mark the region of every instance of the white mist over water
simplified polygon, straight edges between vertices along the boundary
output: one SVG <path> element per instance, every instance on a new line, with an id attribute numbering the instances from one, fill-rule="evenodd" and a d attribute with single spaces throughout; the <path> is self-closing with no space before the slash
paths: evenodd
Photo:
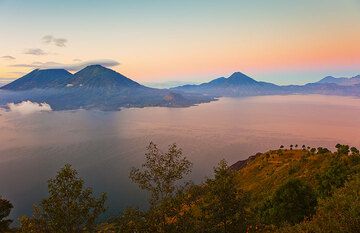
<path id="1" fill-rule="evenodd" d="M 29 114 L 37 112 L 48 112 L 52 111 L 52 109 L 50 105 L 46 103 L 42 103 L 32 102 L 28 100 L 27 101 L 23 101 L 19 103 L 8 103 L 7 105 L 8 109 L 12 112 L 23 114 Z"/>

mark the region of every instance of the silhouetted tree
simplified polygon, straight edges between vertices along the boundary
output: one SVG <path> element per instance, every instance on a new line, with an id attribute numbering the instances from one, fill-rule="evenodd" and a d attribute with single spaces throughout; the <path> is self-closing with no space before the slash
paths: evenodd
<path id="1" fill-rule="evenodd" d="M 6 219 L 9 215 L 13 206 L 8 200 L 1 198 L 1 195 L 0 197 L 0 232 L 5 232 L 9 230 L 9 226 L 12 222 L 12 220 L 8 219 Z"/>
<path id="2" fill-rule="evenodd" d="M 311 154 L 315 154 L 316 152 L 316 148 L 311 148 L 310 151 Z"/>
<path id="3" fill-rule="evenodd" d="M 317 154 L 324 154 L 332 152 L 329 150 L 329 149 L 321 147 L 318 147 L 317 150 Z"/>
<path id="4" fill-rule="evenodd" d="M 40 233 L 44 232 L 59 233 L 69 233 L 94 232 L 96 226 L 95 221 L 105 210 L 104 204 L 107 196 L 104 193 L 98 198 L 93 197 L 92 190 L 89 188 L 84 188 L 84 181 L 80 178 L 78 178 L 77 173 L 68 163 L 60 170 L 55 178 L 48 181 L 49 198 L 43 199 L 39 205 L 34 207 L 34 214 L 32 218 L 26 217 L 21 217 L 21 232 L 33 232 Z"/>
<path id="5" fill-rule="evenodd" d="M 355 147 L 351 147 L 350 149 L 351 153 L 351 155 L 356 156 L 358 156 L 360 154 L 359 150 Z"/>
<path id="6" fill-rule="evenodd" d="M 175 183 L 180 180 L 191 171 L 192 164 L 183 154 L 181 148 L 178 148 L 176 144 L 173 144 L 169 146 L 168 152 L 162 153 L 153 142 L 150 142 L 149 146 L 147 147 L 146 160 L 142 166 L 142 170 L 133 167 L 130 173 L 130 177 L 134 182 L 138 184 L 141 189 L 144 189 L 149 191 L 151 195 L 150 204 L 155 205 L 167 198 L 172 197 L 176 190 L 176 186 Z"/>
<path id="7" fill-rule="evenodd" d="M 214 179 L 208 179 L 205 184 L 208 190 L 204 197 L 204 205 L 202 206 L 203 214 L 206 218 L 206 232 L 241 232 L 245 227 L 245 211 L 246 197 L 243 191 L 237 188 L 236 179 L 236 174 L 234 170 L 228 168 L 227 164 L 223 159 L 214 170 L 215 175 Z"/>
<path id="8" fill-rule="evenodd" d="M 335 146 L 337 149 L 338 156 L 339 155 L 348 155 L 350 151 L 349 148 L 349 146 L 347 145 L 338 144 Z"/>

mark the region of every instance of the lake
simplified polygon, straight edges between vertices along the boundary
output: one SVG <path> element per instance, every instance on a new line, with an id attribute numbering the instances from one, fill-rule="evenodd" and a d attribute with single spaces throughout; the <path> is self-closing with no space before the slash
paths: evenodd
<path id="1" fill-rule="evenodd" d="M 145 207 L 146 195 L 130 182 L 128 175 L 131 167 L 140 165 L 144 160 L 145 148 L 152 140 L 165 151 L 168 145 L 175 142 L 183 149 L 184 153 L 194 164 L 192 173 L 188 178 L 198 182 L 212 174 L 212 168 L 224 157 L 230 164 L 259 152 L 277 148 L 282 144 L 286 146 L 292 144 L 327 147 L 333 150 L 335 143 L 344 143 L 360 147 L 360 99 L 348 97 L 313 95 L 290 95 L 288 96 L 264 96 L 244 98 L 222 98 L 218 101 L 187 108 L 158 108 L 126 109 L 116 112 L 86 111 L 38 112 L 25 115 L 13 112 L 1 112 L 0 119 L 0 194 L 11 201 L 15 207 L 12 212 L 13 218 L 23 214 L 31 214 L 32 204 L 37 203 L 47 195 L 47 180 L 55 176 L 57 171 L 66 163 L 70 163 L 85 180 L 86 186 L 93 187 L 96 194 L 103 192 L 108 193 L 108 205 L 111 205 L 106 215 L 118 214 L 124 207 L 132 205 Z"/>

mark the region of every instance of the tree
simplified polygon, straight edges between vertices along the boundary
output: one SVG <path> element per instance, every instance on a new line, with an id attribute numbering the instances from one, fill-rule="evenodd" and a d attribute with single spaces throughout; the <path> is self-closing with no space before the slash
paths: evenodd
<path id="1" fill-rule="evenodd" d="M 99 198 L 93 198 L 92 189 L 88 188 L 84 188 L 84 181 L 80 178 L 78 178 L 77 173 L 68 163 L 58 172 L 56 178 L 48 180 L 48 187 L 49 197 L 43 200 L 39 205 L 34 207 L 34 215 L 32 218 L 26 217 L 21 218 L 21 232 L 34 232 L 38 233 L 42 232 L 63 233 L 94 232 L 96 226 L 95 221 L 106 209 L 104 206 L 106 199 L 106 194 L 103 193 Z"/>
<path id="2" fill-rule="evenodd" d="M 127 208 L 120 217 L 115 220 L 118 232 L 125 233 L 146 232 L 147 228 L 146 227 L 146 214 L 141 211 L 137 209 L 131 208 Z"/>
<path id="3" fill-rule="evenodd" d="M 176 182 L 180 180 L 191 171 L 192 164 L 183 154 L 181 148 L 178 148 L 176 144 L 173 144 L 169 146 L 168 152 L 164 153 L 160 151 L 155 143 L 151 142 L 147 148 L 146 161 L 142 166 L 142 170 L 133 167 L 130 173 L 130 177 L 134 182 L 138 184 L 141 189 L 144 189 L 149 191 L 151 195 L 150 202 L 151 205 L 157 205 L 164 199 L 172 197 L 176 190 Z"/>
<path id="4" fill-rule="evenodd" d="M 356 156 L 358 156 L 360 154 L 359 150 L 355 147 L 351 147 L 350 149 L 351 153 L 351 155 Z"/>
<path id="5" fill-rule="evenodd" d="M 286 223 L 291 224 L 295 224 L 301 222 L 304 218 L 312 216 L 315 212 L 317 204 L 316 194 L 310 187 L 302 181 L 298 179 L 292 179 L 287 182 L 278 188 L 275 193 L 271 200 L 267 200 L 264 204 L 260 209 L 260 213 L 262 221 L 267 224 L 273 224 L 279 226 Z"/>
<path id="6" fill-rule="evenodd" d="M 208 179 L 205 184 L 208 190 L 204 197 L 204 203 L 202 208 L 204 212 L 203 215 L 206 216 L 207 227 L 209 232 L 240 232 L 244 230 L 245 226 L 245 209 L 246 197 L 243 191 L 237 188 L 236 179 L 236 174 L 234 170 L 228 168 L 227 164 L 223 159 L 214 170 L 215 175 L 214 179 Z"/>
<path id="7" fill-rule="evenodd" d="M 360 206 L 360 200 L 359 196 L 360 190 L 360 174 L 358 173 L 341 188 L 337 189 L 331 197 L 324 199 L 322 199 L 317 207 L 316 213 L 311 220 L 301 222 L 301 223 L 294 226 L 289 226 L 279 229 L 276 233 L 302 233 L 306 232 L 310 233 L 339 232 L 351 233 L 360 232 L 360 216 L 359 212 Z"/>
<path id="8" fill-rule="evenodd" d="M 348 155 L 350 151 L 349 150 L 349 146 L 347 145 L 343 145 L 338 143 L 335 147 L 337 148 L 337 151 L 338 155 Z"/>
<path id="9" fill-rule="evenodd" d="M 316 176 L 318 183 L 318 192 L 321 197 L 325 197 L 329 196 L 333 193 L 334 189 L 338 188 L 344 185 L 344 184 L 348 179 L 349 170 L 347 165 L 343 162 L 337 158 L 334 158 L 331 162 L 330 166 L 329 167 L 325 172 Z"/>
<path id="10" fill-rule="evenodd" d="M 310 151 L 311 154 L 315 154 L 316 152 L 316 148 L 311 148 Z"/>
<path id="11" fill-rule="evenodd" d="M 0 232 L 5 232 L 9 230 L 9 226 L 12 222 L 13 221 L 9 219 L 5 219 L 9 216 L 11 210 L 13 207 L 13 206 L 8 200 L 4 199 L 1 198 L 1 195 L 0 198 Z"/>
<path id="12" fill-rule="evenodd" d="M 282 145 L 281 144 L 280 149 L 283 149 L 284 147 L 284 145 Z"/>
<path id="13" fill-rule="evenodd" d="M 321 147 L 318 147 L 317 150 L 317 154 L 324 154 L 332 152 L 329 150 L 329 149 Z"/>

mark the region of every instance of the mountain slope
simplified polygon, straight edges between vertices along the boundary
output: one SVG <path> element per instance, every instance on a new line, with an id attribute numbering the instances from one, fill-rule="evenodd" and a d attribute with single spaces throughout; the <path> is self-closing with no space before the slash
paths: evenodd
<path id="1" fill-rule="evenodd" d="M 341 161 L 349 165 L 349 171 L 355 170 L 359 171 L 360 168 L 358 163 L 353 164 L 353 159 L 352 155 L 346 155 L 338 156 L 338 154 L 322 149 L 313 153 L 306 149 L 297 149 L 293 150 L 285 149 L 279 150 L 272 150 L 265 153 L 259 153 L 254 156 L 249 157 L 247 160 L 237 162 L 231 166 L 231 168 L 238 171 L 238 184 L 242 189 L 253 193 L 251 202 L 255 205 L 265 200 L 267 197 L 272 195 L 279 186 L 291 178 L 298 178 L 304 180 L 315 189 L 318 184 L 317 176 L 327 171 L 331 166 L 334 161 L 341 162 Z"/>
<path id="2" fill-rule="evenodd" d="M 259 82 L 240 72 L 236 72 L 227 78 L 222 77 L 213 80 L 209 82 L 198 85 L 186 85 L 173 88 L 173 90 L 179 90 L 187 92 L 197 92 L 206 94 L 210 95 L 223 96 L 245 96 L 260 95 L 271 94 L 277 91 L 280 91 L 280 87 L 274 84 L 265 82 Z"/>
<path id="3" fill-rule="evenodd" d="M 61 88 L 66 86 L 73 79 L 73 75 L 67 71 L 63 69 L 52 69 L 42 70 L 36 69 L 22 77 L 0 88 L 6 90 L 10 90 L 15 91 L 35 89 L 56 88 Z"/>
<path id="4" fill-rule="evenodd" d="M 252 85 L 256 85 L 259 83 L 258 82 L 246 75 L 240 72 L 234 72 L 230 77 L 226 78 L 222 77 L 211 81 L 208 83 L 202 84 L 199 86 L 216 87 L 229 87 L 233 86 Z"/>
<path id="5" fill-rule="evenodd" d="M 95 88 L 117 89 L 118 88 L 128 88 L 141 87 L 142 85 L 126 77 L 119 73 L 115 72 L 115 71 L 104 67 L 100 65 L 91 65 L 81 70 L 74 74 L 74 78 L 71 83 L 74 87 Z"/>

